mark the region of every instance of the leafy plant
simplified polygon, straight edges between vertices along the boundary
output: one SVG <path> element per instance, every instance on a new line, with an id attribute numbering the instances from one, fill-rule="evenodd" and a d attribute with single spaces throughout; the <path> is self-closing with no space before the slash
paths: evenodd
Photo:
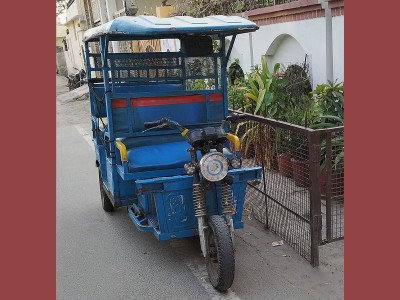
<path id="1" fill-rule="evenodd" d="M 229 84 L 234 85 L 236 80 L 240 80 L 243 81 L 244 79 L 244 73 L 239 63 L 239 59 L 237 58 L 235 58 L 234 62 L 229 66 L 227 74 L 229 80 Z"/>
<path id="2" fill-rule="evenodd" d="M 266 58 L 262 56 L 261 66 L 256 66 L 252 74 L 247 75 L 247 82 L 248 84 L 247 91 L 244 95 L 246 103 L 242 109 L 248 112 L 265 117 L 274 117 L 278 110 L 279 109 L 276 97 L 271 89 L 271 85 L 276 84 L 276 80 L 280 80 L 277 74 L 281 65 L 279 63 L 275 64 L 274 68 L 272 73 L 269 71 Z M 271 167 L 274 156 L 273 135 L 273 129 L 267 125 L 252 121 L 248 121 L 240 124 L 237 128 L 237 132 L 244 129 L 244 133 L 242 136 L 242 143 L 244 146 L 244 154 L 247 155 L 248 149 L 253 148 L 255 152 L 256 162 L 265 162 L 267 167 Z"/>
<path id="3" fill-rule="evenodd" d="M 244 80 L 236 79 L 234 84 L 230 84 L 228 87 L 228 107 L 231 109 L 244 111 L 245 103 L 246 103 L 246 99 L 244 95 L 247 89 L 247 85 L 248 83 Z"/>
<path id="4" fill-rule="evenodd" d="M 259 115 L 265 117 L 275 118 L 279 107 L 278 102 L 271 88 L 276 82 L 280 80 L 276 75 L 282 65 L 279 63 L 275 64 L 272 74 L 268 68 L 267 61 L 265 56 L 263 56 L 261 62 L 261 67 L 256 66 L 255 71 L 248 78 L 248 82 L 250 87 L 248 91 L 245 95 L 248 101 L 248 106 L 251 106 L 253 109 L 252 114 Z"/>
<path id="5" fill-rule="evenodd" d="M 320 129 L 340 126 L 344 126 L 344 86 L 343 82 L 338 83 L 336 82 L 328 81 L 328 83 L 318 85 L 315 90 L 311 93 L 316 101 L 316 110 L 318 113 L 318 121 L 310 127 L 314 129 Z M 331 140 L 331 149 L 339 149 L 339 151 L 332 151 L 333 157 L 332 156 L 333 169 L 338 172 L 342 172 L 344 157 L 344 136 L 341 134 L 335 134 Z M 324 135 L 321 139 L 321 153 L 322 157 L 321 164 L 321 171 L 326 168 L 327 159 L 326 156 L 327 152 L 326 143 L 326 138 Z"/>
<path id="6" fill-rule="evenodd" d="M 282 107 L 282 111 L 279 115 L 279 120 L 286 121 L 286 122 L 307 127 L 311 122 L 313 114 L 313 101 L 311 98 L 310 93 L 312 90 L 309 74 L 308 65 L 305 58 L 304 64 L 292 64 L 286 67 L 286 69 L 282 70 L 279 75 L 282 83 L 274 85 L 273 89 L 279 101 L 280 106 Z"/>
<path id="7" fill-rule="evenodd" d="M 315 90 L 311 93 L 316 101 L 317 105 L 316 106 L 317 113 L 319 114 L 319 122 L 312 127 L 315 128 L 326 128 L 338 126 L 344 126 L 344 86 L 343 82 L 338 83 L 336 82 L 328 81 L 328 84 L 321 84 L 317 86 Z"/>
<path id="8" fill-rule="evenodd" d="M 202 17 L 212 15 L 230 15 L 252 9 L 258 4 L 258 0 L 200 0 L 183 0 L 178 3 L 177 8 L 178 14 L 183 15 L 187 15 L 195 17 Z"/>

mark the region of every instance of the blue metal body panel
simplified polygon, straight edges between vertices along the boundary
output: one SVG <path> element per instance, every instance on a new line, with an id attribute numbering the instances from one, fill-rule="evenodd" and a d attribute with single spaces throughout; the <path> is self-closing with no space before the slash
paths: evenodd
<path id="1" fill-rule="evenodd" d="M 155 227 L 153 222 L 149 222 L 146 217 L 140 219 L 130 210 L 131 217 L 138 229 L 142 231 L 152 232 L 160 239 L 179 237 L 181 233 L 185 236 L 197 235 L 197 218 L 194 216 L 192 190 L 193 178 L 189 175 L 181 175 L 140 180 L 136 180 L 139 202 L 138 209 L 146 216 L 151 216 L 157 220 Z M 236 210 L 233 216 L 234 225 L 235 229 L 243 228 L 242 215 L 247 182 L 249 180 L 261 177 L 261 167 L 254 167 L 254 168 L 230 170 L 229 173 L 234 179 L 231 188 L 233 192 Z M 207 207 L 208 215 L 222 214 L 222 209 L 219 205 L 221 196 L 220 185 L 217 183 L 207 190 Z"/>
<path id="2" fill-rule="evenodd" d="M 138 230 L 152 233 L 160 240 L 192 236 L 198 234 L 197 223 L 193 206 L 193 178 L 185 173 L 183 165 L 191 159 L 186 149 L 190 147 L 177 130 L 157 130 L 144 132 L 144 122 L 153 121 L 167 116 L 189 129 L 200 128 L 208 126 L 220 126 L 222 121 L 228 114 L 226 67 L 236 34 L 253 31 L 259 28 L 253 23 L 240 17 L 211 16 L 199 19 L 188 17 L 159 18 L 148 16 L 138 17 L 121 17 L 101 26 L 87 30 L 84 36 L 87 69 L 93 138 L 97 165 L 100 169 L 105 188 L 109 191 L 110 199 L 114 207 L 127 206 L 129 215 Z M 197 59 L 213 64 L 211 74 L 192 74 L 187 65 L 194 62 L 186 56 L 185 49 L 175 52 L 108 53 L 109 42 L 115 40 L 125 40 L 167 38 L 178 38 L 192 34 L 211 35 L 220 42 L 220 49 L 216 52 Z M 243 227 L 242 217 L 247 181 L 261 177 L 261 168 L 244 168 L 228 170 L 234 179 L 231 187 L 234 196 L 236 211 L 233 217 L 234 227 L 238 229 Z M 207 210 L 209 215 L 222 214 L 221 201 L 221 187 L 218 183 L 210 186 L 207 192 Z M 201 90 L 191 89 L 190 84 L 194 79 L 205 79 L 214 83 L 212 88 Z M 120 150 L 115 146 L 119 140 L 126 146 L 127 161 L 122 161 Z M 226 35 L 234 35 L 228 50 L 226 49 L 225 40 Z M 88 43 L 98 41 L 99 53 L 92 53 L 93 48 Z M 91 81 L 95 72 L 102 74 L 101 78 Z M 223 150 L 226 157 L 231 158 L 232 154 L 227 150 Z M 196 157 L 201 158 L 200 151 Z"/>

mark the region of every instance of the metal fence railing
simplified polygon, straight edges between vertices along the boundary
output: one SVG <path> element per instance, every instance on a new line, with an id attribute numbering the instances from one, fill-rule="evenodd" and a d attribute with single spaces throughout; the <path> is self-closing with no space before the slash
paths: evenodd
<path id="1" fill-rule="evenodd" d="M 258 165 L 263 167 L 263 175 L 260 181 L 249 183 L 247 190 L 246 209 L 250 210 L 255 218 L 264 224 L 268 229 L 282 237 L 285 242 L 291 246 L 315 266 L 319 265 L 319 245 L 344 237 L 343 206 L 344 198 L 343 193 L 344 163 L 343 133 L 344 127 L 329 129 L 315 130 L 263 117 L 247 114 L 247 120 L 230 129 L 240 137 L 242 144 L 241 152 L 244 166 L 253 166 Z"/>
<path id="2" fill-rule="evenodd" d="M 253 9 L 256 8 L 260 8 L 270 6 L 278 5 L 291 2 L 298 1 L 300 0 L 258 0 L 256 4 L 254 5 Z"/>

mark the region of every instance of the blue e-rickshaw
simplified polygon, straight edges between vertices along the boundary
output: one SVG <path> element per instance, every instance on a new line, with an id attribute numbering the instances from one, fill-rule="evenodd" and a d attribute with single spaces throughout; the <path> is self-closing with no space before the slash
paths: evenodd
<path id="1" fill-rule="evenodd" d="M 233 239 L 235 229 L 243 228 L 242 214 L 247 182 L 261 177 L 261 167 L 243 168 L 240 153 L 240 139 L 229 132 L 230 123 L 240 122 L 242 115 L 228 113 L 227 85 L 226 72 L 228 60 L 237 34 L 255 31 L 259 28 L 252 22 L 236 16 L 212 16 L 201 18 L 182 16 L 159 18 L 151 16 L 133 17 L 119 17 L 106 24 L 87 30 L 84 36 L 94 146 L 99 174 L 99 182 L 103 209 L 107 212 L 121 206 L 126 206 L 129 216 L 139 231 L 152 232 L 160 241 L 199 235 L 202 254 L 205 258 L 211 284 L 219 291 L 225 291 L 232 285 L 235 267 Z M 158 41 L 159 49 L 149 48 L 149 41 Z M 137 51 L 120 51 L 128 47 Z M 228 47 L 226 36 L 232 37 Z"/>

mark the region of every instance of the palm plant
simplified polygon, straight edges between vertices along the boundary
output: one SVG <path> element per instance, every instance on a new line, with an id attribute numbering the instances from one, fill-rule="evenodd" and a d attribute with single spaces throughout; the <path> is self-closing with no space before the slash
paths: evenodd
<path id="1" fill-rule="evenodd" d="M 244 95 L 246 103 L 242 110 L 264 117 L 274 118 L 278 111 L 278 107 L 277 100 L 271 87 L 279 79 L 277 74 L 281 66 L 279 63 L 275 64 L 272 73 L 269 71 L 266 58 L 262 56 L 261 67 L 257 66 L 252 74 L 248 75 L 248 83 L 249 87 L 247 91 Z M 274 157 L 274 144 L 272 140 L 272 128 L 265 124 L 261 124 L 260 122 L 246 121 L 237 127 L 236 133 L 244 128 L 244 133 L 241 138 L 241 141 L 244 146 L 244 154 L 247 155 L 250 146 L 254 146 L 255 155 L 257 163 L 266 162 L 267 168 L 271 168 L 271 158 Z"/>

